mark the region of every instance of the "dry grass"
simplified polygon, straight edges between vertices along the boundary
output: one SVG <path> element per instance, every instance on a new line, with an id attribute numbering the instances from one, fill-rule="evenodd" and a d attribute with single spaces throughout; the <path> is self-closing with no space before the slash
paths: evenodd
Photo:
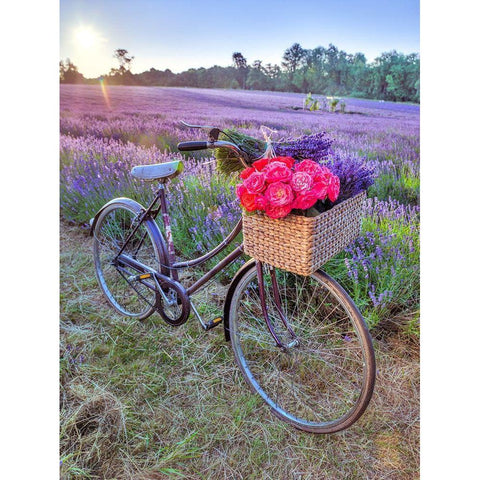
<path id="1" fill-rule="evenodd" d="M 91 253 L 91 239 L 76 227 L 61 224 L 61 389 L 61 479 L 114 479 L 157 480 L 171 478 L 204 479 L 414 479 L 419 477 L 419 361 L 418 346 L 394 332 L 374 332 L 378 366 L 377 384 L 372 402 L 363 417 L 347 431 L 327 436 L 318 436 L 297 431 L 277 420 L 256 396 L 250 393 L 233 360 L 233 356 L 220 328 L 204 334 L 194 319 L 176 329 L 164 324 L 157 314 L 144 322 L 133 321 L 116 315 L 101 296 L 94 277 Z M 217 287 L 213 284 L 197 298 L 196 306 L 206 313 L 219 301 Z"/>

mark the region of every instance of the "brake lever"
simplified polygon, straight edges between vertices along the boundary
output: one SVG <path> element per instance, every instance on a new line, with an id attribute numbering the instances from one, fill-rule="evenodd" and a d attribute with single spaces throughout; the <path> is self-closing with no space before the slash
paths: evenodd
<path id="1" fill-rule="evenodd" d="M 211 129 L 216 128 L 216 127 L 204 125 L 193 125 L 189 124 L 182 120 L 179 122 L 181 123 L 185 126 L 191 128 L 196 128 Z"/>

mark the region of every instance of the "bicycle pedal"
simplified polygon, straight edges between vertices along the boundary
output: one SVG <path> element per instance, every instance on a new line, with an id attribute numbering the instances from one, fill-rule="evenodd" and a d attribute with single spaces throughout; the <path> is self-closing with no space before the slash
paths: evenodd
<path id="1" fill-rule="evenodd" d="M 215 327 L 220 324 L 223 320 L 223 317 L 220 316 L 213 319 L 206 323 L 204 328 L 205 328 L 206 331 L 211 329 Z"/>
<path id="2" fill-rule="evenodd" d="M 146 274 L 133 275 L 129 277 L 128 278 L 129 281 L 137 281 L 153 277 L 151 273 L 144 273 Z"/>

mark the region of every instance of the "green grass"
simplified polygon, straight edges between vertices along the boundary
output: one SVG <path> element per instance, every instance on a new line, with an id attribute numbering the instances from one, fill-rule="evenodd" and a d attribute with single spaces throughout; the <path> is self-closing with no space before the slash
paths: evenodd
<path id="1" fill-rule="evenodd" d="M 61 242 L 61 322 L 60 334 L 61 479 L 160 479 L 173 478 L 206 479 L 228 478 L 243 479 L 358 479 L 373 478 L 414 479 L 419 477 L 419 376 L 418 345 L 402 335 L 373 329 L 378 368 L 377 383 L 371 404 L 360 420 L 346 431 L 324 437 L 298 431 L 279 421 L 255 395 L 251 394 L 236 365 L 220 327 L 205 334 L 193 318 L 177 329 L 166 325 L 156 313 L 143 323 L 123 318 L 113 312 L 100 293 L 95 281 L 91 253 L 91 239 L 79 228 L 62 223 Z M 208 313 L 220 307 L 225 286 L 214 283 L 196 296 L 196 307 Z"/>
<path id="2" fill-rule="evenodd" d="M 369 197 L 377 197 L 384 200 L 391 198 L 397 200 L 401 203 L 407 205 L 419 205 L 420 201 L 420 177 L 413 175 L 405 169 L 398 169 L 399 172 L 381 174 L 376 180 L 374 184 L 369 189 L 368 193 Z"/>

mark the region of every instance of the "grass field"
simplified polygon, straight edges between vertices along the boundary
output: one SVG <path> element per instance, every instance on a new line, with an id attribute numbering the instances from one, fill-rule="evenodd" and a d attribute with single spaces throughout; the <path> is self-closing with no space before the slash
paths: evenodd
<path id="1" fill-rule="evenodd" d="M 418 479 L 419 463 L 419 361 L 418 345 L 397 332 L 376 332 L 375 339 L 378 373 L 374 397 L 364 416 L 347 431 L 325 436 L 318 436 L 300 432 L 283 424 L 249 391 L 234 362 L 232 353 L 219 328 L 205 334 L 194 319 L 179 328 L 168 327 L 157 314 L 143 323 L 125 319 L 113 313 L 101 296 L 92 272 L 91 238 L 76 227 L 62 222 L 61 243 L 61 414 L 62 478 L 106 478 L 159 479 L 168 478 L 213 479 L 221 478 L 244 479 Z M 200 307 L 216 299 L 222 286 L 212 285 L 200 300 Z"/>
<path id="2" fill-rule="evenodd" d="M 61 222 L 60 379 L 60 450 L 62 479 L 154 479 L 175 478 L 202 479 L 414 479 L 419 477 L 419 390 L 418 303 L 419 153 L 418 106 L 347 99 L 347 115 L 295 110 L 303 99 L 299 94 L 210 90 L 122 87 L 111 88 L 107 99 L 96 86 L 65 86 L 61 88 L 60 154 L 62 218 Z M 168 327 L 157 314 L 142 323 L 115 315 L 100 292 L 94 274 L 91 240 L 84 225 L 104 202 L 120 194 L 145 199 L 150 191 L 131 182 L 128 172 L 132 165 L 158 162 L 180 158 L 173 146 L 180 140 L 194 140 L 198 135 L 178 127 L 178 119 L 237 128 L 256 136 L 261 123 L 276 127 L 279 136 L 296 136 L 324 130 L 334 138 L 337 153 L 360 155 L 377 169 L 377 181 L 369 192 L 370 200 L 363 236 L 351 251 L 328 264 L 326 269 L 347 287 L 370 324 L 377 358 L 377 381 L 372 401 L 361 419 L 345 432 L 324 436 L 302 433 L 280 422 L 248 388 L 233 360 L 233 356 L 220 328 L 204 333 L 194 318 L 179 328 Z M 173 185 L 172 196 L 196 222 L 173 218 L 174 234 L 181 247 L 179 254 L 190 255 L 215 243 L 236 219 L 229 183 L 187 158 L 185 174 Z M 224 282 L 213 282 L 196 296 L 196 307 L 206 313 L 221 308 L 226 287 Z M 382 292 L 390 292 L 387 304 L 379 301 Z M 196 232 L 195 222 L 204 229 Z"/>

